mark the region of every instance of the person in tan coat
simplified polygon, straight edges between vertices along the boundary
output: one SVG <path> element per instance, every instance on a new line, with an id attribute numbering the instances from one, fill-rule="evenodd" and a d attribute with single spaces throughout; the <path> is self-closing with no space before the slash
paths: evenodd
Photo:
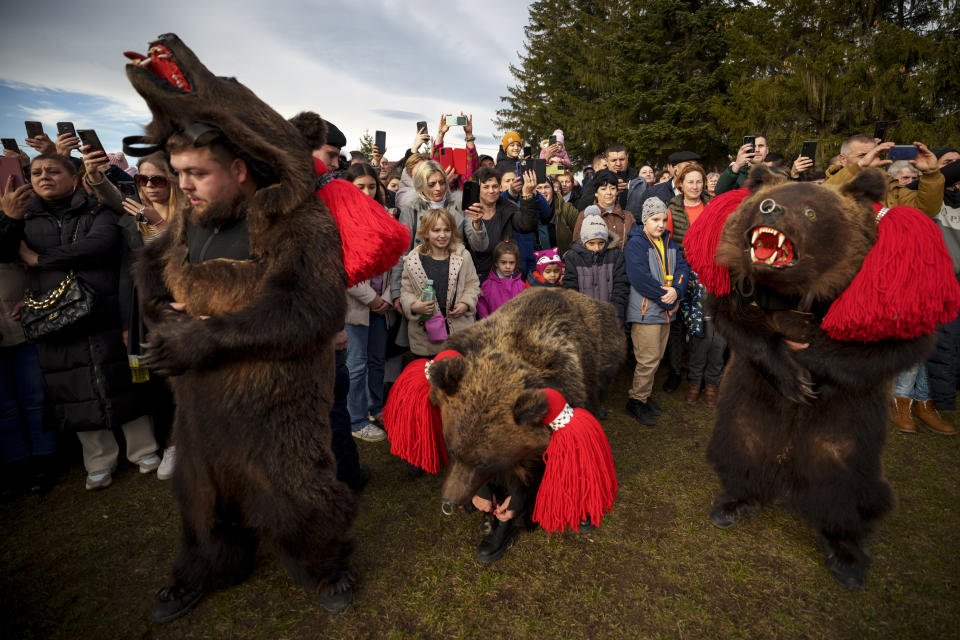
<path id="1" fill-rule="evenodd" d="M 475 322 L 476 305 L 480 295 L 479 279 L 470 254 L 465 248 L 453 217 L 445 208 L 427 210 L 416 232 L 422 243 L 404 258 L 400 300 L 404 315 L 408 320 L 408 336 L 411 351 L 418 356 L 433 356 L 443 349 L 444 342 L 430 342 L 422 321 L 438 312 L 444 316 L 449 335 L 470 326 Z M 434 301 L 423 301 L 422 296 L 428 280 L 432 280 L 436 295 Z"/>

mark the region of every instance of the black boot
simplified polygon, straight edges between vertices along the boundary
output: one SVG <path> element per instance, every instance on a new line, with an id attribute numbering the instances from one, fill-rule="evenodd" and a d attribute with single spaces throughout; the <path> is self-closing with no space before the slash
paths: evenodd
<path id="1" fill-rule="evenodd" d="M 680 373 L 671 370 L 667 378 L 664 382 L 662 387 L 664 392 L 669 393 L 675 392 L 679 387 L 682 379 Z"/>
<path id="2" fill-rule="evenodd" d="M 507 521 L 500 521 L 493 533 L 485 537 L 479 546 L 477 553 L 477 560 L 484 564 L 489 564 L 499 559 L 505 552 L 508 542 L 515 530 L 512 519 Z"/>
<path id="3" fill-rule="evenodd" d="M 656 426 L 656 421 L 655 417 L 651 412 L 646 403 L 630 398 L 625 408 L 626 413 L 634 418 L 641 424 L 648 426 Z"/>
<path id="4" fill-rule="evenodd" d="M 662 410 L 659 405 L 655 402 L 651 396 L 647 398 L 646 405 L 652 416 L 658 416 L 662 414 Z"/>

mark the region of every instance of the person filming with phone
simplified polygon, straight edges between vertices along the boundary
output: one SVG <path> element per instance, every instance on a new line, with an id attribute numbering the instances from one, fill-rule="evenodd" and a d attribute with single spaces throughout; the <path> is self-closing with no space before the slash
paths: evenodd
<path id="1" fill-rule="evenodd" d="M 873 167 L 884 167 L 891 164 L 896 159 L 910 160 L 920 174 L 916 190 L 900 184 L 895 177 L 888 175 L 889 185 L 885 201 L 886 207 L 903 206 L 914 207 L 933 217 L 939 214 L 943 202 L 945 178 L 940 170 L 937 157 L 921 142 L 898 146 L 893 142 L 881 142 L 861 134 L 857 134 L 848 138 L 841 146 L 838 164 L 827 168 L 827 178 L 824 184 L 831 185 L 840 185 L 852 179 L 863 169 Z M 893 158 L 888 157 L 894 148 L 911 157 Z"/>

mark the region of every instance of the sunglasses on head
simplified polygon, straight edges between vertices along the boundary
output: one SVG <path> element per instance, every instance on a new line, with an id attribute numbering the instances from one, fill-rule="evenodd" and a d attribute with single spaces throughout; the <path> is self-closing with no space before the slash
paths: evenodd
<path id="1" fill-rule="evenodd" d="M 168 178 L 162 175 L 146 176 L 142 174 L 138 174 L 133 178 L 139 186 L 146 186 L 148 183 L 155 187 L 164 187 L 168 185 Z"/>

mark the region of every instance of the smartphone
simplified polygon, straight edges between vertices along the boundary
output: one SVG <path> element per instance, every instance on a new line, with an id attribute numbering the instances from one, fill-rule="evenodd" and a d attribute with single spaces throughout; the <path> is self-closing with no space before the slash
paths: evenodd
<path id="1" fill-rule="evenodd" d="M 479 183 L 473 180 L 463 183 L 462 210 L 465 212 L 472 204 L 479 203 L 479 194 L 480 190 Z"/>
<path id="2" fill-rule="evenodd" d="M 539 159 L 529 158 L 522 163 L 521 171 L 525 173 L 530 170 L 534 171 L 536 175 L 536 180 L 537 184 L 541 184 L 547 181 L 546 159 Z"/>
<path id="3" fill-rule="evenodd" d="M 528 158 L 532 157 L 532 147 L 530 146 L 524 146 L 523 149 L 523 157 Z"/>
<path id="4" fill-rule="evenodd" d="M 417 123 L 417 127 L 418 133 L 422 130 L 423 133 L 428 133 L 427 125 L 427 121 L 418 121 Z"/>
<path id="5" fill-rule="evenodd" d="M 887 151 L 886 158 L 890 160 L 913 160 L 917 158 L 918 154 L 918 147 L 911 145 L 896 145 Z"/>
<path id="6" fill-rule="evenodd" d="M 123 197 L 124 198 L 131 198 L 137 202 L 142 203 L 137 185 L 131 181 L 121 181 L 117 182 L 118 189 Z"/>
<path id="7" fill-rule="evenodd" d="M 57 124 L 58 134 L 69 134 L 76 137 L 76 132 L 73 122 L 58 122 Z"/>
<path id="8" fill-rule="evenodd" d="M 750 152 L 753 153 L 755 152 L 755 140 L 756 136 L 751 135 L 743 137 L 743 145 L 750 145 Z"/>
<path id="9" fill-rule="evenodd" d="M 456 172 L 460 175 L 465 175 L 467 171 L 467 152 L 466 148 L 453 148 L 452 152 L 453 154 L 453 165 Z"/>
<path id="10" fill-rule="evenodd" d="M 875 139 L 879 139 L 879 142 L 883 142 L 885 137 L 886 132 L 888 127 L 888 121 L 877 121 L 875 125 L 874 136 Z"/>
<path id="11" fill-rule="evenodd" d="M 557 138 L 555 135 L 551 135 L 549 138 L 549 144 L 552 145 L 553 145 L 557 143 Z"/>
<path id="12" fill-rule="evenodd" d="M 446 116 L 446 124 L 449 126 L 464 126 L 467 121 L 466 117 L 462 116 L 452 116 Z"/>
<path id="13" fill-rule="evenodd" d="M 550 164 L 546 166 L 546 175 L 551 176 L 562 175 L 567 171 L 563 166 L 555 164 Z"/>
<path id="14" fill-rule="evenodd" d="M 0 158 L 0 183 L 5 187 L 10 176 L 13 176 L 13 187 L 18 188 L 25 184 L 21 167 L 19 157 L 12 157 L 4 156 Z"/>
<path id="15" fill-rule="evenodd" d="M 15 139 L 11 138 L 1 138 L 2 142 L 3 148 L 11 151 L 20 152 L 18 145 Z"/>
<path id="16" fill-rule="evenodd" d="M 808 158 L 815 159 L 818 141 L 804 141 L 802 147 L 800 155 Z"/>
<path id="17" fill-rule="evenodd" d="M 34 138 L 44 134 L 43 128 L 41 123 L 37 121 L 25 121 L 25 125 L 27 134 L 27 137 Z"/>
<path id="18" fill-rule="evenodd" d="M 94 129 L 78 129 L 76 132 L 81 141 L 82 146 L 89 144 L 90 148 L 87 153 L 98 151 L 105 151 Z"/>
<path id="19" fill-rule="evenodd" d="M 375 144 L 379 150 L 380 154 L 383 154 L 386 148 L 386 132 L 378 130 L 375 133 Z"/>

